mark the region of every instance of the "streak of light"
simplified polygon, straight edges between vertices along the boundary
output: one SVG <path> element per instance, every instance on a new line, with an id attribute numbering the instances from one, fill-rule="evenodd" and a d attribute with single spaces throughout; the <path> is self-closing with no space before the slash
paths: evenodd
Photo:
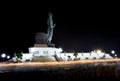
<path id="1" fill-rule="evenodd" d="M 0 67 L 3 66 L 22 66 L 20 67 L 29 66 L 55 66 L 66 65 L 70 65 L 74 64 L 72 65 L 76 64 L 80 64 L 93 63 L 107 62 L 115 62 L 120 61 L 120 59 L 116 59 L 118 58 L 114 59 L 100 59 L 96 60 L 98 59 L 94 60 L 83 60 L 75 61 L 61 62 L 29 62 L 15 63 L 0 63 Z"/>

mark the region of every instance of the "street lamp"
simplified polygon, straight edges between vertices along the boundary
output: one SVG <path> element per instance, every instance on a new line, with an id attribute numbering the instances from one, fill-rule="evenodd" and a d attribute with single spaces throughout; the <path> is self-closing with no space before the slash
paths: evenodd
<path id="1" fill-rule="evenodd" d="M 8 54 L 7 59 L 10 59 L 10 56 Z"/>
<path id="2" fill-rule="evenodd" d="M 1 56 L 3 59 L 4 62 L 4 58 L 6 57 L 6 55 L 4 52 L 2 55 L 1 53 Z"/>
<path id="3" fill-rule="evenodd" d="M 114 59 L 116 56 L 114 49 L 113 51 L 112 49 L 111 54 L 113 54 Z"/>
<path id="4" fill-rule="evenodd" d="M 115 57 L 117 57 L 117 54 L 115 54 Z"/>
<path id="5" fill-rule="evenodd" d="M 110 52 L 113 54 L 115 54 L 115 51 L 113 50 Z"/>
<path id="6" fill-rule="evenodd" d="M 102 51 L 98 49 L 98 50 L 95 51 L 99 54 L 103 52 Z"/>
<path id="7" fill-rule="evenodd" d="M 113 49 L 111 52 L 113 54 L 114 58 L 117 58 L 117 55 Z"/>

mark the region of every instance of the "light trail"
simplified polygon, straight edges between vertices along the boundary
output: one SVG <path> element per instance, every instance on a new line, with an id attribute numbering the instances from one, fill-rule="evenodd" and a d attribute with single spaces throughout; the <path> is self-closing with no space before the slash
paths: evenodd
<path id="1" fill-rule="evenodd" d="M 74 61 L 60 62 L 29 62 L 15 63 L 0 63 L 0 73 L 8 72 L 15 71 L 29 71 L 33 70 L 31 71 L 38 70 L 44 70 L 55 69 L 60 68 L 67 69 L 65 68 L 69 69 L 73 67 L 79 66 L 81 64 L 88 64 L 92 63 L 90 64 L 94 63 L 92 64 L 99 63 L 110 63 L 108 64 L 113 63 L 117 63 L 119 61 L 120 63 L 120 59 L 97 59 L 99 60 L 95 59 L 97 60 L 84 60 Z"/>
<path id="2" fill-rule="evenodd" d="M 107 62 L 115 62 L 120 61 L 120 59 L 97 59 L 99 60 L 95 59 L 97 60 L 85 60 L 73 61 L 59 62 L 29 62 L 15 63 L 0 63 L 0 67 L 3 66 L 24 66 L 22 65 L 26 66 L 30 65 L 29 66 L 35 65 L 46 66 L 50 65 L 48 66 L 60 65 L 73 64 L 80 64 L 93 63 Z"/>

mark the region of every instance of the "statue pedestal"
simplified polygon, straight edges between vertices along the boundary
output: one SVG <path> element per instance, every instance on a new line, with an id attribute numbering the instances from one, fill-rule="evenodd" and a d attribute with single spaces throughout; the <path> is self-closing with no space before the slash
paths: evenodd
<path id="1" fill-rule="evenodd" d="M 59 48 L 51 47 L 30 47 L 29 49 L 29 53 L 33 55 L 33 57 L 36 56 L 52 56 L 56 54 L 59 54 L 60 50 L 59 52 Z"/>
<path id="2" fill-rule="evenodd" d="M 48 47 L 55 47 L 55 44 L 48 44 Z"/>
<path id="3" fill-rule="evenodd" d="M 46 44 L 34 44 L 34 47 L 48 47 L 48 45 Z"/>
<path id="4" fill-rule="evenodd" d="M 34 47 L 55 47 L 55 44 L 34 44 Z"/>

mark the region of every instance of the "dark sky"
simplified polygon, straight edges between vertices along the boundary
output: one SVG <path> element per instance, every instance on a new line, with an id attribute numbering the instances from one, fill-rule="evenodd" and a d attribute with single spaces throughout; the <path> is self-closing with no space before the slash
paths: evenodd
<path id="1" fill-rule="evenodd" d="M 56 44 L 56 47 L 62 47 L 64 51 L 71 52 L 75 50 L 80 51 L 90 51 L 98 48 L 102 49 L 107 52 L 110 52 L 112 49 L 119 53 L 120 53 L 120 49 L 119 51 L 120 45 L 120 33 L 119 28 L 120 26 L 118 22 L 118 14 L 119 14 L 117 9 L 113 7 L 107 6 L 104 7 L 92 5 L 78 5 L 72 6 L 74 5 L 63 6 L 62 4 L 58 6 L 54 5 L 55 6 L 42 5 L 44 6 L 28 5 L 19 5 L 15 4 L 17 5 L 5 5 L 1 7 L 1 13 L 0 18 L 1 22 L 0 27 L 0 52 L 12 52 L 16 51 L 18 52 L 22 50 L 24 52 L 28 52 L 28 47 L 32 47 L 34 45 L 35 39 L 35 33 L 39 32 L 43 32 L 46 33 L 47 31 L 47 24 L 48 12 L 51 11 L 53 15 L 53 20 L 55 24 L 56 22 L 56 27 L 54 28 L 54 32 L 52 42 Z"/>

